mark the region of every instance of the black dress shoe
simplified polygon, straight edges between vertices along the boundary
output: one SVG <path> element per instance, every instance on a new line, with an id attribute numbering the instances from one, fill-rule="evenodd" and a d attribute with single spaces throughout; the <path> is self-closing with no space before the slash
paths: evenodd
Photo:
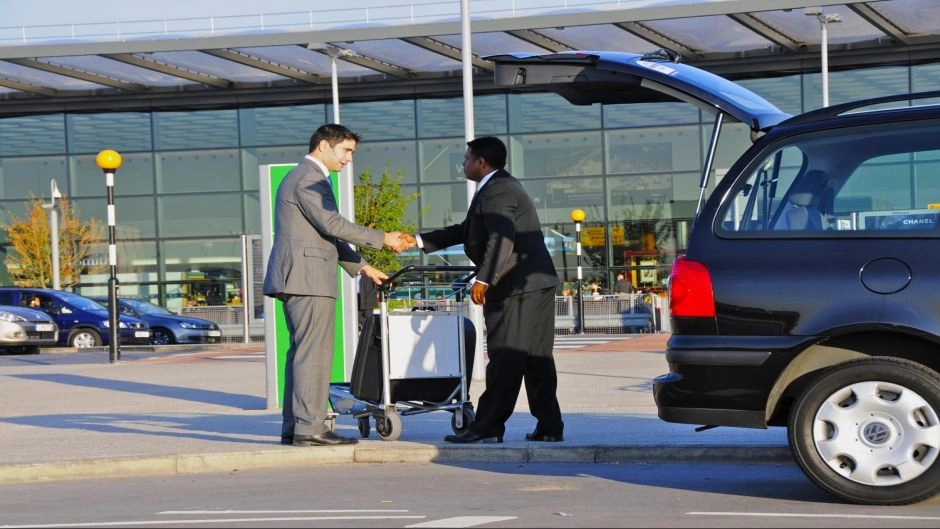
<path id="1" fill-rule="evenodd" d="M 559 442 L 563 441 L 563 437 L 560 433 L 556 435 L 543 433 L 537 430 L 526 434 L 524 438 L 528 441 L 545 442 Z"/>
<path id="2" fill-rule="evenodd" d="M 329 446 L 350 444 L 354 444 L 359 441 L 354 438 L 348 438 L 340 436 L 329 430 L 322 433 L 308 436 L 302 435 L 294 435 L 291 443 L 295 446 L 315 446 L 322 445 Z"/>
<path id="3" fill-rule="evenodd" d="M 503 434 L 488 434 L 478 433 L 470 431 L 467 431 L 459 434 L 445 436 L 444 441 L 452 443 L 460 443 L 464 444 L 473 443 L 503 443 Z"/>
<path id="4" fill-rule="evenodd" d="M 281 436 L 280 443 L 280 444 L 285 445 L 292 445 L 293 443 L 293 436 Z"/>

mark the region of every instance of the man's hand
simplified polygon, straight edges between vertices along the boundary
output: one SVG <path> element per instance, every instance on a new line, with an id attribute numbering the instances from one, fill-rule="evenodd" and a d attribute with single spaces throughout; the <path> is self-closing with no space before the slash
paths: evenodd
<path id="1" fill-rule="evenodd" d="M 417 240 L 415 236 L 411 234 L 407 233 L 402 233 L 400 236 L 400 241 L 407 246 L 405 249 L 409 249 L 414 248 L 417 244 Z"/>
<path id="2" fill-rule="evenodd" d="M 488 285 L 478 282 L 474 282 L 470 290 L 470 295 L 471 299 L 474 303 L 482 306 L 485 302 L 485 292 L 488 286 Z"/>
<path id="3" fill-rule="evenodd" d="M 360 271 L 363 275 L 371 279 L 375 284 L 380 285 L 382 284 L 384 280 L 388 279 L 388 275 L 382 271 L 377 269 L 372 266 L 367 264 Z"/>
<path id="4" fill-rule="evenodd" d="M 402 236 L 407 235 L 402 232 L 398 231 L 388 232 L 384 234 L 383 243 L 386 246 L 392 249 L 397 253 L 400 253 L 410 248 L 408 247 L 406 242 L 402 240 Z"/>

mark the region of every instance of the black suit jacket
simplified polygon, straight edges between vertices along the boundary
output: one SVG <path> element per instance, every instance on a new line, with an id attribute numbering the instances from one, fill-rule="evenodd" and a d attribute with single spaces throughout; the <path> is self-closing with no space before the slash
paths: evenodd
<path id="1" fill-rule="evenodd" d="M 471 202 L 466 219 L 461 223 L 421 234 L 425 252 L 432 252 L 462 243 L 466 254 L 477 268 L 476 279 L 489 285 L 486 296 L 495 299 L 556 286 L 559 280 L 544 240 L 536 208 L 519 181 L 504 170 L 498 170 L 479 191 Z"/>

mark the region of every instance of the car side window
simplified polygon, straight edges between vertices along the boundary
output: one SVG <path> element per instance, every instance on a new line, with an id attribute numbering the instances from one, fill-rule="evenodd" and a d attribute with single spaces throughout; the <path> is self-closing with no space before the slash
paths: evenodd
<path id="1" fill-rule="evenodd" d="M 808 134 L 772 152 L 735 184 L 724 204 L 717 229 L 722 235 L 756 237 L 933 237 L 940 221 L 940 122 L 882 125 Z"/>

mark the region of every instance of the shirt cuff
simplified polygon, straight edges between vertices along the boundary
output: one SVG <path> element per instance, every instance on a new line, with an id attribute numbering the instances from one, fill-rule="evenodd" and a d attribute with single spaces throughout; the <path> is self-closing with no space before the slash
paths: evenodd
<path id="1" fill-rule="evenodd" d="M 414 234 L 418 248 L 422 249 L 423 250 L 424 249 L 424 245 L 423 240 L 420 234 Z"/>

